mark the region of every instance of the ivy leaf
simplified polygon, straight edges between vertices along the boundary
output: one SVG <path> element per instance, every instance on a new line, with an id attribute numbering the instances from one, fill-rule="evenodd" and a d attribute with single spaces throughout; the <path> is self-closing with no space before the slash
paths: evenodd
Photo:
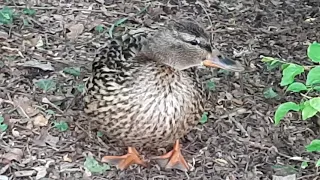
<path id="1" fill-rule="evenodd" d="M 320 158 L 316 163 L 316 165 L 314 166 L 319 167 L 320 165 Z"/>
<path id="2" fill-rule="evenodd" d="M 267 99 L 271 99 L 276 97 L 279 95 L 273 90 L 274 89 L 270 87 L 266 89 L 263 93 L 264 97 Z"/>
<path id="3" fill-rule="evenodd" d="M 40 79 L 37 83 L 36 81 L 36 86 L 38 86 L 38 87 L 46 92 L 53 90 L 57 89 L 56 88 L 56 83 L 51 79 Z"/>
<path id="4" fill-rule="evenodd" d="M 28 8 L 24 8 L 23 11 L 23 13 L 27 15 L 32 16 L 36 14 L 36 11 L 34 9 Z"/>
<path id="5" fill-rule="evenodd" d="M 102 33 L 104 31 L 104 27 L 102 25 L 98 25 L 95 27 L 95 31 L 99 33 Z"/>
<path id="6" fill-rule="evenodd" d="M 320 152 L 320 139 L 316 139 L 314 140 L 308 145 L 306 147 L 307 152 L 316 152 L 314 151 L 319 152 Z"/>
<path id="7" fill-rule="evenodd" d="M 291 84 L 294 80 L 295 76 L 296 76 L 302 73 L 303 71 L 304 73 L 304 69 L 303 66 L 302 66 L 295 64 L 291 64 L 283 70 L 282 77 L 280 85 L 283 86 L 285 86 Z"/>
<path id="8" fill-rule="evenodd" d="M 86 159 L 84 163 L 84 167 L 88 170 L 93 173 L 100 173 L 100 174 L 106 171 L 106 170 L 110 170 L 110 166 L 106 164 L 101 165 L 92 157 L 88 157 L 90 156 L 86 157 Z"/>
<path id="9" fill-rule="evenodd" d="M 85 86 L 84 84 L 78 84 L 76 87 L 76 88 L 80 93 L 84 92 Z"/>
<path id="10" fill-rule="evenodd" d="M 307 90 L 307 88 L 303 83 L 299 82 L 295 82 L 291 84 L 290 84 L 287 89 L 287 91 L 298 92 L 302 91 Z"/>
<path id="11" fill-rule="evenodd" d="M 49 109 L 45 111 L 47 115 L 55 115 L 55 111 L 54 111 L 50 109 Z"/>
<path id="12" fill-rule="evenodd" d="M 63 132 L 67 130 L 68 130 L 68 124 L 64 121 L 60 121 L 62 122 L 54 122 L 54 127 L 58 129 L 59 131 Z"/>
<path id="13" fill-rule="evenodd" d="M 320 92 L 320 86 L 316 86 L 314 87 L 313 88 L 313 89 Z"/>
<path id="14" fill-rule="evenodd" d="M 100 131 L 97 132 L 97 137 L 102 137 L 103 135 L 104 134 Z"/>
<path id="15" fill-rule="evenodd" d="M 67 67 L 69 68 L 64 68 L 63 72 L 67 74 L 69 74 L 75 76 L 80 76 L 80 70 L 81 72 L 80 67 L 74 67 L 76 68 L 72 67 Z"/>
<path id="16" fill-rule="evenodd" d="M 12 8 L 10 8 L 6 6 L 4 7 L 0 10 L 0 25 L 3 24 L 12 24 L 13 20 L 14 13 Z"/>
<path id="17" fill-rule="evenodd" d="M 202 115 L 201 120 L 200 118 L 200 123 L 203 124 L 207 122 L 208 120 L 208 113 L 206 112 L 205 111 Z"/>
<path id="18" fill-rule="evenodd" d="M 0 123 L 0 132 L 5 132 L 7 130 L 8 126 L 9 125 L 5 124 Z"/>
<path id="19" fill-rule="evenodd" d="M 304 161 L 301 163 L 301 168 L 304 169 L 308 167 L 308 162 Z"/>
<path id="20" fill-rule="evenodd" d="M 310 101 L 310 106 L 311 106 L 315 109 L 320 112 L 320 97 L 315 97 L 317 98 L 312 98 Z"/>
<path id="21" fill-rule="evenodd" d="M 287 102 L 282 104 L 277 108 L 277 109 L 275 113 L 275 125 L 278 125 L 279 124 L 281 119 L 291 110 L 295 111 L 299 111 L 300 110 L 300 106 L 297 104 L 293 102 Z"/>
<path id="22" fill-rule="evenodd" d="M 317 67 L 312 68 L 309 72 L 307 76 L 306 85 L 313 85 L 319 83 L 320 83 L 320 66 L 315 66 Z"/>
<path id="23" fill-rule="evenodd" d="M 302 112 L 302 119 L 305 120 L 314 116 L 318 111 L 311 106 L 310 101 L 311 100 L 304 102 Z"/>
<path id="24" fill-rule="evenodd" d="M 208 89 L 211 90 L 215 90 L 215 83 L 212 81 L 208 81 L 207 84 Z"/>
<path id="25" fill-rule="evenodd" d="M 307 50 L 307 54 L 310 59 L 314 62 L 320 62 L 320 44 L 315 42 L 315 43 L 310 44 Z"/>

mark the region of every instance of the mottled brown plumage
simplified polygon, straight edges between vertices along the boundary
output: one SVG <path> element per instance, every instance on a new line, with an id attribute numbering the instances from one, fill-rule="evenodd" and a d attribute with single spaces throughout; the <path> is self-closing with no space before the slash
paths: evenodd
<path id="1" fill-rule="evenodd" d="M 239 64 L 225 58 L 211 46 L 209 37 L 199 25 L 190 21 L 184 21 L 178 22 L 172 21 L 169 25 L 155 32 L 127 34 L 109 41 L 108 46 L 102 49 L 93 65 L 92 75 L 87 82 L 85 101 L 86 105 L 85 112 L 100 123 L 101 131 L 120 146 L 152 148 L 165 147 L 172 144 L 191 130 L 198 122 L 204 110 L 204 104 L 205 100 L 202 85 L 195 70 L 199 66 L 204 65 L 212 67 L 218 67 L 236 71 L 244 70 Z M 136 150 L 129 149 L 130 153 Z M 123 164 L 122 169 L 128 166 Z"/>

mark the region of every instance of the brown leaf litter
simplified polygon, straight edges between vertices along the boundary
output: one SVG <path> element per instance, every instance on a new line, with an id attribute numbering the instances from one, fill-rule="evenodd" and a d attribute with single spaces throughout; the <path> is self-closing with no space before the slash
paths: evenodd
<path id="1" fill-rule="evenodd" d="M 318 179 L 319 171 L 311 165 L 305 169 L 300 168 L 301 162 L 291 158 L 296 157 L 313 160 L 320 159 L 318 154 L 306 152 L 304 146 L 319 135 L 319 126 L 309 121 L 301 121 L 299 116 L 292 113 L 285 118 L 278 128 L 273 125 L 273 115 L 276 106 L 286 100 L 287 96 L 282 96 L 280 100 L 265 100 L 262 93 L 264 88 L 272 86 L 282 91 L 279 87 L 280 74 L 276 71 L 267 71 L 260 61 L 260 55 L 279 57 L 295 62 L 305 61 L 306 44 L 320 39 L 318 1 L 256 1 L 252 0 L 222 1 L 197 0 L 193 1 L 153 1 L 146 13 L 137 16 L 134 14 L 147 6 L 150 1 L 82 1 L 72 4 L 61 1 L 53 0 L 49 2 L 28 1 L 28 5 L 37 11 L 34 17 L 26 18 L 31 21 L 27 26 L 22 19 L 17 18 L 12 26 L 0 25 L 0 114 L 5 116 L 5 123 L 9 124 L 8 131 L 0 133 L 0 179 L 124 179 L 195 179 L 240 180 L 271 179 L 279 170 L 285 177 L 295 173 L 298 179 Z M 155 29 L 169 19 L 189 17 L 205 25 L 206 29 L 212 33 L 213 44 L 229 56 L 239 60 L 248 67 L 246 72 L 239 74 L 229 74 L 219 71 L 215 71 L 205 77 L 214 81 L 216 85 L 215 91 L 209 93 L 209 103 L 207 107 L 209 119 L 206 124 L 200 125 L 182 140 L 184 156 L 194 169 L 186 174 L 178 171 L 164 171 L 154 164 L 147 168 L 136 166 L 122 172 L 113 168 L 103 174 L 87 173 L 83 166 L 86 156 L 91 153 L 97 161 L 105 154 L 122 154 L 124 149 L 111 146 L 96 135 L 97 127 L 82 115 L 82 105 L 78 90 L 81 85 L 81 78 L 61 75 L 61 70 L 66 67 L 82 67 L 85 73 L 89 70 L 97 49 L 105 44 L 108 32 L 100 34 L 94 30 L 97 25 L 102 25 L 107 32 L 113 23 L 124 17 L 129 17 L 128 21 L 117 28 L 115 32 L 122 30 L 128 31 L 146 27 Z M 59 85 L 57 91 L 44 93 L 41 89 L 35 87 L 33 82 L 40 79 L 55 79 Z M 66 132 L 59 132 L 53 125 L 55 121 L 67 121 L 70 127 Z M 26 4 L 24 1 L 4 2 L 4 4 L 22 11 Z M 48 115 L 48 108 L 54 115 Z"/>

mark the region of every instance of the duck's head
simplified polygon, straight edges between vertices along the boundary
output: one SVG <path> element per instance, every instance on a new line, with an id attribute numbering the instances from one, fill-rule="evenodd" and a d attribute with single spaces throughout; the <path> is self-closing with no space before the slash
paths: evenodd
<path id="1" fill-rule="evenodd" d="M 153 36 L 148 39 L 144 44 L 141 52 L 145 55 L 150 59 L 167 65 L 173 68 L 179 70 L 183 70 L 191 67 L 204 66 L 224 69 L 231 71 L 243 71 L 244 69 L 240 63 L 232 60 L 228 58 L 221 54 L 218 50 L 213 47 L 211 42 L 210 37 L 200 25 L 194 22 L 189 20 L 179 21 L 179 22 L 172 20 L 168 24 L 164 29 L 160 30 Z"/>

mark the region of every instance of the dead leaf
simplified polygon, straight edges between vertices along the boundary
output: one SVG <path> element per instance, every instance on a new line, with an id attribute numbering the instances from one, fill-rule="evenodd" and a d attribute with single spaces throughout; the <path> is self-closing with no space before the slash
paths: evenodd
<path id="1" fill-rule="evenodd" d="M 19 114 L 25 117 L 29 118 L 39 113 L 40 112 L 36 109 L 32 107 L 32 102 L 28 97 L 22 96 L 15 96 L 13 99 L 15 106 L 20 107 L 16 110 L 18 110 Z"/>
<path id="2" fill-rule="evenodd" d="M 47 168 L 44 166 L 41 166 L 37 167 L 32 168 L 37 171 L 36 180 L 40 179 L 46 176 L 47 172 Z"/>
<path id="3" fill-rule="evenodd" d="M 28 45 L 32 47 L 42 47 L 44 44 L 42 38 L 42 36 L 37 34 L 38 35 L 32 36 L 34 37 L 26 40 L 23 40 L 23 43 L 24 45 Z"/>
<path id="4" fill-rule="evenodd" d="M 84 29 L 84 25 L 82 24 L 77 24 L 73 25 L 72 24 L 69 28 L 68 26 L 68 30 L 71 31 L 66 34 L 68 39 L 73 39 L 73 40 L 77 38 L 83 31 Z"/>
<path id="5" fill-rule="evenodd" d="M 19 161 L 21 160 L 23 155 L 23 151 L 21 149 L 17 148 L 13 148 L 9 151 L 11 152 L 6 153 L 2 156 L 3 158 L 9 161 L 16 160 L 14 161 Z"/>
<path id="6" fill-rule="evenodd" d="M 1 31 L 0 32 L 0 39 L 8 39 L 9 38 L 9 34 L 7 32 Z"/>
<path id="7" fill-rule="evenodd" d="M 67 154 L 63 156 L 63 161 L 68 162 L 70 162 L 71 164 L 72 160 L 69 156 L 68 154 Z"/>
<path id="8" fill-rule="evenodd" d="M 12 135 L 15 137 L 20 137 L 20 135 L 19 131 L 16 130 L 16 128 L 13 128 L 12 131 Z"/>
<path id="9" fill-rule="evenodd" d="M 42 63 L 36 60 L 29 60 L 31 61 L 27 61 L 23 63 L 18 63 L 17 65 L 25 67 L 29 67 L 38 68 L 45 71 L 53 71 L 55 70 L 53 66 L 52 66 L 50 62 L 44 63 Z"/>
<path id="10" fill-rule="evenodd" d="M 33 123 L 34 125 L 39 127 L 40 125 L 40 127 L 45 126 L 48 124 L 48 119 L 46 118 L 41 114 L 40 114 L 34 118 Z"/>
<path id="11" fill-rule="evenodd" d="M 0 176 L 0 180 L 9 180 L 9 178 L 7 176 L 1 175 Z"/>
<path id="12" fill-rule="evenodd" d="M 50 135 L 47 130 L 42 130 L 39 137 L 35 140 L 34 141 L 35 144 L 39 146 L 43 146 L 42 147 L 46 146 L 46 144 L 48 144 L 53 147 L 56 147 L 56 145 L 59 141 L 59 137 L 55 137 Z"/>
<path id="13" fill-rule="evenodd" d="M 17 177 L 28 177 L 33 175 L 37 172 L 34 170 L 27 170 L 25 171 L 18 171 L 14 172 L 14 176 Z"/>

